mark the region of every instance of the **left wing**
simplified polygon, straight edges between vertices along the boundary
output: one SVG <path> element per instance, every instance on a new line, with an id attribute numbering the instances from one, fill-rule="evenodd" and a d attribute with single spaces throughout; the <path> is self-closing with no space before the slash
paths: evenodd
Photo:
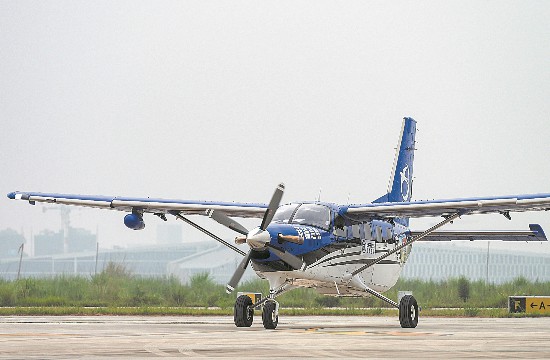
<path id="1" fill-rule="evenodd" d="M 550 194 L 532 194 L 528 195 L 514 195 L 495 197 L 488 197 L 423 201 L 408 202 L 376 203 L 356 205 L 342 206 L 341 214 L 360 220 L 403 218 L 412 218 L 436 216 L 445 216 L 456 213 L 463 215 L 472 214 L 495 213 L 500 213 L 509 218 L 509 212 L 540 211 L 545 211 L 550 210 Z"/>
<path id="2" fill-rule="evenodd" d="M 43 193 L 35 192 L 23 192 L 17 191 L 8 194 L 8 198 L 15 200 L 24 200 L 34 205 L 37 202 L 79 206 L 124 211 L 128 212 L 137 211 L 148 213 L 161 214 L 165 214 L 171 212 L 177 212 L 182 215 L 207 215 L 207 210 L 215 210 L 223 213 L 229 216 L 242 217 L 263 218 L 268 204 L 204 201 L 181 200 L 123 197 L 103 196 L 68 194 Z"/>

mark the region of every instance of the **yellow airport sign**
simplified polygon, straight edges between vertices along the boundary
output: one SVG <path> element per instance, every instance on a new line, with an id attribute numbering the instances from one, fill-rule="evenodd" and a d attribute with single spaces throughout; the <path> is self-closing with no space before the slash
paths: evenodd
<path id="1" fill-rule="evenodd" d="M 517 313 L 540 314 L 546 313 L 550 314 L 550 296 L 509 296 L 509 313 Z"/>
<path id="2" fill-rule="evenodd" d="M 527 297 L 526 300 L 526 313 L 544 313 L 546 312 L 550 313 L 550 297 Z"/>

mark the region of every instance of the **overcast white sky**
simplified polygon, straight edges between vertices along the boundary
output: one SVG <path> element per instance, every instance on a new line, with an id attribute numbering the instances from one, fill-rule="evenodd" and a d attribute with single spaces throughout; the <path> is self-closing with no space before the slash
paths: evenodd
<path id="1" fill-rule="evenodd" d="M 3 137 L 0 146 L 0 229 L 9 227 L 27 233 L 60 228 L 59 214 L 6 199 L 5 194 L 15 190 L 259 202 L 268 202 L 278 181 L 286 183 L 285 201 L 314 199 L 322 187 L 322 200 L 340 203 L 370 201 L 385 193 L 402 117 L 411 116 L 418 121 L 414 198 L 419 199 L 550 192 L 550 1 L 205 1 L 0 1 L 0 118 Z M 101 245 L 153 244 L 159 219 L 146 217 L 147 228 L 139 233 L 123 227 L 123 213 L 86 209 L 72 212 L 72 225 L 95 231 L 99 227 Z M 526 229 L 529 222 L 540 222 L 550 235 L 550 213 L 514 214 L 512 223 L 500 216 L 479 216 L 457 221 L 453 228 Z M 438 220 L 415 220 L 412 225 L 419 230 Z M 211 227 L 222 236 L 235 235 L 215 224 Z M 185 227 L 185 237 L 190 240 L 197 234 Z"/>

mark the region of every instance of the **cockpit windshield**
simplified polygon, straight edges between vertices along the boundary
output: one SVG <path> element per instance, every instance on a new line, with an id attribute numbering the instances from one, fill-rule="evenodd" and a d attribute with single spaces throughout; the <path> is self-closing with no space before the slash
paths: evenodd
<path id="1" fill-rule="evenodd" d="M 292 219 L 292 223 L 298 224 L 315 226 L 323 229 L 328 230 L 330 225 L 330 210 L 326 206 L 315 204 L 302 204 L 298 209 Z"/>
<path id="2" fill-rule="evenodd" d="M 303 225 L 308 225 L 318 227 L 322 229 L 329 230 L 330 224 L 330 209 L 325 206 L 317 204 L 303 204 L 299 205 L 295 204 L 290 204 L 279 207 L 273 218 L 273 222 L 298 224 Z"/>
<path id="3" fill-rule="evenodd" d="M 274 222 L 285 223 L 289 223 L 290 219 L 298 205 L 296 204 L 286 204 L 288 205 L 283 205 L 278 208 L 272 220 Z"/>

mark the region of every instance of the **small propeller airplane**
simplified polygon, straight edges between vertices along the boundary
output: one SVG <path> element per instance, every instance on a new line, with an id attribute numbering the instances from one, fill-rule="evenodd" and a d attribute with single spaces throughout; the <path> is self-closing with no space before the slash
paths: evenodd
<path id="1" fill-rule="evenodd" d="M 269 282 L 269 294 L 255 302 L 247 294 L 237 297 L 234 307 L 234 322 L 237 327 L 248 327 L 252 325 L 255 308 L 262 307 L 262 321 L 265 329 L 276 329 L 278 322 L 279 305 L 275 297 L 295 288 L 302 287 L 317 289 L 318 293 L 335 296 L 374 296 L 399 310 L 400 325 L 404 328 L 415 328 L 418 322 L 418 304 L 413 295 L 404 295 L 398 303 L 381 294 L 396 284 L 414 241 L 483 240 L 524 241 L 547 241 L 541 225 L 531 224 L 529 231 L 459 231 L 445 232 L 436 230 L 462 216 L 475 214 L 498 213 L 510 219 L 510 212 L 550 210 L 550 194 L 540 194 L 448 199 L 425 201 L 411 201 L 416 121 L 406 116 L 403 121 L 387 193 L 370 203 L 342 205 L 317 201 L 290 203 L 280 206 L 284 191 L 284 184 L 278 184 L 269 204 L 179 200 L 62 194 L 14 191 L 7 195 L 10 199 L 27 201 L 33 205 L 37 202 L 89 207 L 127 212 L 123 222 L 129 229 L 140 230 L 145 227 L 144 214 L 153 214 L 166 221 L 168 215 L 172 215 L 208 235 L 244 257 L 227 285 L 227 292 L 231 293 L 237 286 L 246 268 L 251 264 L 257 275 Z M 187 215 L 201 215 L 206 216 L 240 234 L 235 240 L 236 244 L 246 244 L 250 247 L 246 253 L 234 245 L 222 239 L 189 219 Z M 409 218 L 442 217 L 441 221 L 424 232 L 412 232 L 409 228 Z M 262 219 L 259 227 L 249 230 L 236 221 L 234 217 Z"/>

